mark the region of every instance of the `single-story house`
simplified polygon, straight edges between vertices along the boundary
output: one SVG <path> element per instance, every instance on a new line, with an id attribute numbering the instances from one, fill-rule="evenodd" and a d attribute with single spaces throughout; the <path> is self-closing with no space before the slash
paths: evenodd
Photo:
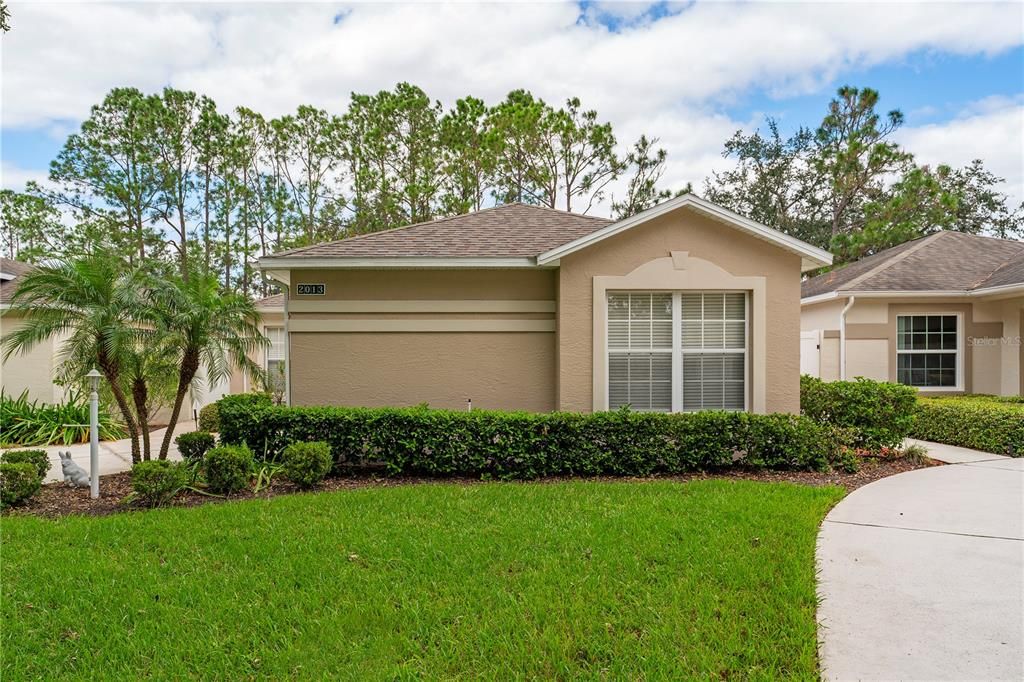
<path id="1" fill-rule="evenodd" d="M 282 311 L 285 398 L 294 405 L 405 406 L 426 403 L 433 407 L 549 411 L 600 411 L 627 405 L 642 410 L 685 411 L 716 408 L 768 412 L 799 411 L 800 274 L 830 264 L 831 254 L 692 195 L 682 195 L 629 218 L 615 221 L 516 203 L 386 231 L 281 252 L 259 260 L 262 271 L 284 288 Z"/>
<path id="2" fill-rule="evenodd" d="M 1024 346 L 1020 343 L 1024 327 L 1024 242 L 943 231 L 889 249 L 803 282 L 801 296 L 801 371 L 829 380 L 861 377 L 905 383 L 927 392 L 1014 395 L 1024 394 Z"/>

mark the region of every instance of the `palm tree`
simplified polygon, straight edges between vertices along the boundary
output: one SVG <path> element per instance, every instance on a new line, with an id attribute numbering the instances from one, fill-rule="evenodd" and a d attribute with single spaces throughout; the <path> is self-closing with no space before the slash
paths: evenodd
<path id="1" fill-rule="evenodd" d="M 183 401 L 201 367 L 205 370 L 206 381 L 212 385 L 229 377 L 234 367 L 240 368 L 258 381 L 262 379 L 262 369 L 249 357 L 256 351 L 270 344 L 259 328 L 259 316 L 251 299 L 234 293 L 221 293 L 217 280 L 207 273 L 194 273 L 186 280 L 178 279 L 151 290 L 151 310 L 160 337 L 176 354 L 179 362 L 177 386 L 168 427 L 160 448 L 160 459 L 166 458 Z"/>
<path id="2" fill-rule="evenodd" d="M 145 310 L 140 301 L 140 277 L 138 269 L 125 268 L 119 257 L 106 253 L 97 253 L 77 259 L 69 259 L 37 267 L 23 275 L 12 298 L 11 310 L 24 316 L 24 324 L 3 340 L 3 356 L 6 360 L 16 353 L 28 352 L 37 344 L 55 336 L 64 336 L 62 368 L 66 370 L 82 362 L 93 363 L 106 378 L 131 438 L 133 463 L 140 461 L 139 427 L 122 387 L 122 375 L 126 361 L 138 341 Z"/>

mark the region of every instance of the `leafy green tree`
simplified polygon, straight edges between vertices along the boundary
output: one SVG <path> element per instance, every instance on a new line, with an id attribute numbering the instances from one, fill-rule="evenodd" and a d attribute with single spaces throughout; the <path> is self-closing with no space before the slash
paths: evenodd
<path id="1" fill-rule="evenodd" d="M 827 113 L 815 134 L 816 150 L 813 167 L 828 183 L 827 205 L 832 237 L 852 232 L 864 226 L 864 203 L 878 199 L 884 191 L 886 177 L 907 171 L 913 157 L 888 138 L 902 126 L 904 119 L 900 110 L 891 110 L 884 117 L 876 111 L 879 99 L 879 93 L 873 89 L 842 86 L 829 105 Z"/>
<path id="2" fill-rule="evenodd" d="M 757 130 L 748 135 L 739 130 L 725 144 L 722 157 L 735 159 L 737 165 L 720 172 L 714 172 L 705 180 L 704 195 L 707 199 L 764 224 L 824 248 L 828 248 L 832 237 L 825 199 L 827 188 L 826 178 L 817 171 L 815 133 L 805 128 L 800 128 L 790 137 L 784 139 L 775 120 L 768 118 L 766 135 Z"/>
<path id="3" fill-rule="evenodd" d="M 178 363 L 176 388 L 167 429 L 159 453 L 160 459 L 166 459 L 183 401 L 202 367 L 207 382 L 213 385 L 230 376 L 233 367 L 239 368 L 254 378 L 254 384 L 262 381 L 264 371 L 250 359 L 256 350 L 267 347 L 268 341 L 259 328 L 260 318 L 251 299 L 244 295 L 222 292 L 215 276 L 197 272 L 187 279 L 178 278 L 152 289 L 149 312 L 160 337 L 174 353 Z"/>
<path id="4" fill-rule="evenodd" d="M 141 92 L 133 88 L 116 88 L 105 97 L 102 103 L 94 107 L 78 133 L 71 134 L 50 169 L 50 179 L 62 187 L 56 196 L 61 201 L 78 209 L 85 217 L 104 220 L 112 231 L 112 240 L 128 254 L 131 261 L 144 262 L 148 253 L 158 253 L 163 243 L 162 235 L 151 226 L 161 191 L 160 176 L 156 161 L 156 127 L 152 109 Z"/>
<path id="5" fill-rule="evenodd" d="M 140 461 L 139 426 L 123 388 L 125 364 L 139 340 L 141 320 L 145 319 L 139 293 L 142 289 L 142 281 L 137 268 L 124 268 L 121 260 L 108 253 L 98 253 L 86 257 L 62 260 L 52 265 L 40 265 L 21 277 L 12 299 L 12 309 L 24 317 L 24 324 L 3 339 L 3 356 L 6 361 L 15 354 L 27 352 L 40 343 L 57 336 L 64 337 L 65 356 L 62 366 L 65 370 L 91 363 L 105 376 L 132 441 L 131 450 L 133 463 Z"/>
<path id="6" fill-rule="evenodd" d="M 494 196 L 502 203 L 520 202 L 553 206 L 556 200 L 555 187 L 556 179 L 552 166 L 547 161 L 546 152 L 550 151 L 550 125 L 552 120 L 550 107 L 527 91 L 521 89 L 510 92 L 506 99 L 489 110 L 486 122 L 486 141 L 495 159 L 493 185 Z"/>
<path id="7" fill-rule="evenodd" d="M 874 200 L 866 203 L 863 209 L 865 219 L 862 227 L 854 231 L 837 235 L 832 241 L 832 250 L 838 263 L 851 261 L 940 230 L 951 228 L 956 209 L 956 198 L 943 189 L 943 181 L 950 171 L 949 167 L 941 166 L 933 171 L 927 167 L 912 167 Z"/>
<path id="8" fill-rule="evenodd" d="M 629 173 L 630 178 L 626 186 L 626 193 L 621 202 L 612 197 L 611 207 L 614 219 L 619 220 L 641 212 L 672 196 L 672 191 L 657 187 L 662 177 L 668 153 L 662 148 L 656 148 L 659 138 L 649 138 L 643 135 L 635 143 L 625 159 L 625 171 Z"/>
<path id="9" fill-rule="evenodd" d="M 552 134 L 548 147 L 552 165 L 551 176 L 555 177 L 555 191 L 564 197 L 564 210 L 573 212 L 573 202 L 578 198 L 589 197 L 583 213 L 588 213 L 595 203 L 603 199 L 606 186 L 618 178 L 625 164 L 615 154 L 616 139 L 610 123 L 599 123 L 596 110 L 581 111 L 580 98 L 573 97 L 567 100 L 565 108 L 550 114 L 550 123 L 544 128 Z"/>
<path id="10" fill-rule="evenodd" d="M 159 186 L 156 208 L 157 215 L 175 233 L 175 239 L 170 242 L 178 252 L 181 273 L 186 277 L 189 270 L 188 248 L 190 239 L 189 224 L 197 214 L 195 201 L 196 166 L 200 155 L 196 145 L 196 138 L 202 112 L 211 106 L 205 98 L 199 97 L 194 93 L 165 88 L 161 97 L 154 95 L 147 99 L 154 121 L 154 149 Z"/>
<path id="11" fill-rule="evenodd" d="M 441 212 L 448 215 L 454 215 L 480 210 L 490 188 L 490 182 L 495 170 L 495 158 L 492 147 L 487 144 L 487 131 L 486 127 L 487 107 L 482 100 L 472 97 L 456 100 L 455 107 L 442 117 L 440 123 L 440 153 L 443 172 L 441 206 Z"/>
<path id="12" fill-rule="evenodd" d="M 221 160 L 228 138 L 230 118 L 217 112 L 215 102 L 205 98 L 200 103 L 199 118 L 192 132 L 193 147 L 196 151 L 196 164 L 197 186 L 201 188 L 200 207 L 204 271 L 209 272 L 213 266 L 212 259 L 215 213 L 214 202 L 214 194 L 219 171 L 222 167 Z"/>
<path id="13" fill-rule="evenodd" d="M 66 246 L 67 232 L 57 208 L 43 196 L 38 186 L 31 182 L 22 193 L 7 189 L 0 190 L 0 238 L 3 250 L 9 258 L 34 263 L 59 255 Z"/>
<path id="14" fill-rule="evenodd" d="M 353 215 L 348 227 L 351 232 L 359 233 L 430 220 L 440 212 L 440 196 L 443 179 L 443 164 L 440 148 L 441 105 L 433 101 L 418 87 L 400 82 L 393 91 L 381 91 L 374 95 L 352 94 L 348 111 L 342 119 L 342 153 L 348 165 L 353 188 L 352 206 Z"/>
<path id="15" fill-rule="evenodd" d="M 288 115 L 270 122 L 272 132 L 270 146 L 274 153 L 276 163 L 291 195 L 292 204 L 298 216 L 305 243 L 314 243 L 319 240 L 337 238 L 341 227 L 335 224 L 324 224 L 320 219 L 327 207 L 341 199 L 337 178 L 340 168 L 339 147 L 340 119 L 316 107 L 300 105 L 295 115 Z"/>
<path id="16" fill-rule="evenodd" d="M 950 229 L 973 234 L 987 234 L 1004 239 L 1021 238 L 1024 234 L 1024 202 L 1014 208 L 1010 205 L 1008 196 L 997 188 L 1006 181 L 985 168 L 982 159 L 975 159 L 965 167 L 952 170 L 939 178 L 943 190 L 953 197 L 956 203 Z"/>

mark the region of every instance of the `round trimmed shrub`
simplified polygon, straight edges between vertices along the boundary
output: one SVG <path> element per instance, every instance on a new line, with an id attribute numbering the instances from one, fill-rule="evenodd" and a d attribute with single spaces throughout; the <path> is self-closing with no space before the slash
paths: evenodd
<path id="1" fill-rule="evenodd" d="M 134 491 L 148 506 L 155 507 L 166 505 L 189 483 L 189 473 L 187 467 L 181 463 L 164 460 L 138 461 L 132 468 L 132 486 Z"/>
<path id="2" fill-rule="evenodd" d="M 23 450 L 9 450 L 0 455 L 0 462 L 20 463 L 24 462 L 32 464 L 37 469 L 40 479 L 45 479 L 51 467 L 51 463 L 46 451 L 41 449 L 27 449 Z"/>
<path id="3" fill-rule="evenodd" d="M 220 429 L 219 408 L 217 403 L 211 403 L 200 408 L 198 419 L 198 427 L 201 432 L 219 433 Z"/>
<path id="4" fill-rule="evenodd" d="M 248 485 L 252 474 L 254 463 L 253 454 L 246 445 L 235 446 L 229 445 L 212 448 L 206 453 L 203 460 L 206 480 L 209 487 L 213 492 L 221 494 L 231 494 L 245 489 Z"/>
<path id="5" fill-rule="evenodd" d="M 283 471 L 287 479 L 301 488 L 311 488 L 323 480 L 332 467 L 331 447 L 325 442 L 298 442 L 288 445 L 282 452 L 282 459 Z"/>
<path id="6" fill-rule="evenodd" d="M 40 489 L 42 477 L 38 475 L 38 468 L 30 462 L 6 462 L 0 462 L 0 507 L 7 507 L 20 504 L 31 497 Z"/>
<path id="7" fill-rule="evenodd" d="M 175 442 L 179 452 L 184 460 L 191 462 L 196 462 L 202 459 L 207 452 L 215 446 L 215 441 L 214 436 L 210 433 L 202 431 L 195 431 L 197 432 L 183 433 L 176 437 Z"/>

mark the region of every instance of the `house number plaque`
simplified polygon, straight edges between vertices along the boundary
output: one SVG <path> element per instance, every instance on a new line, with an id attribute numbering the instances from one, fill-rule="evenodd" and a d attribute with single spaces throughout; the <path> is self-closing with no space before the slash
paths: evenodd
<path id="1" fill-rule="evenodd" d="M 297 295 L 317 295 L 321 296 L 326 294 L 326 285 L 321 283 L 317 284 L 296 284 L 296 291 Z"/>

